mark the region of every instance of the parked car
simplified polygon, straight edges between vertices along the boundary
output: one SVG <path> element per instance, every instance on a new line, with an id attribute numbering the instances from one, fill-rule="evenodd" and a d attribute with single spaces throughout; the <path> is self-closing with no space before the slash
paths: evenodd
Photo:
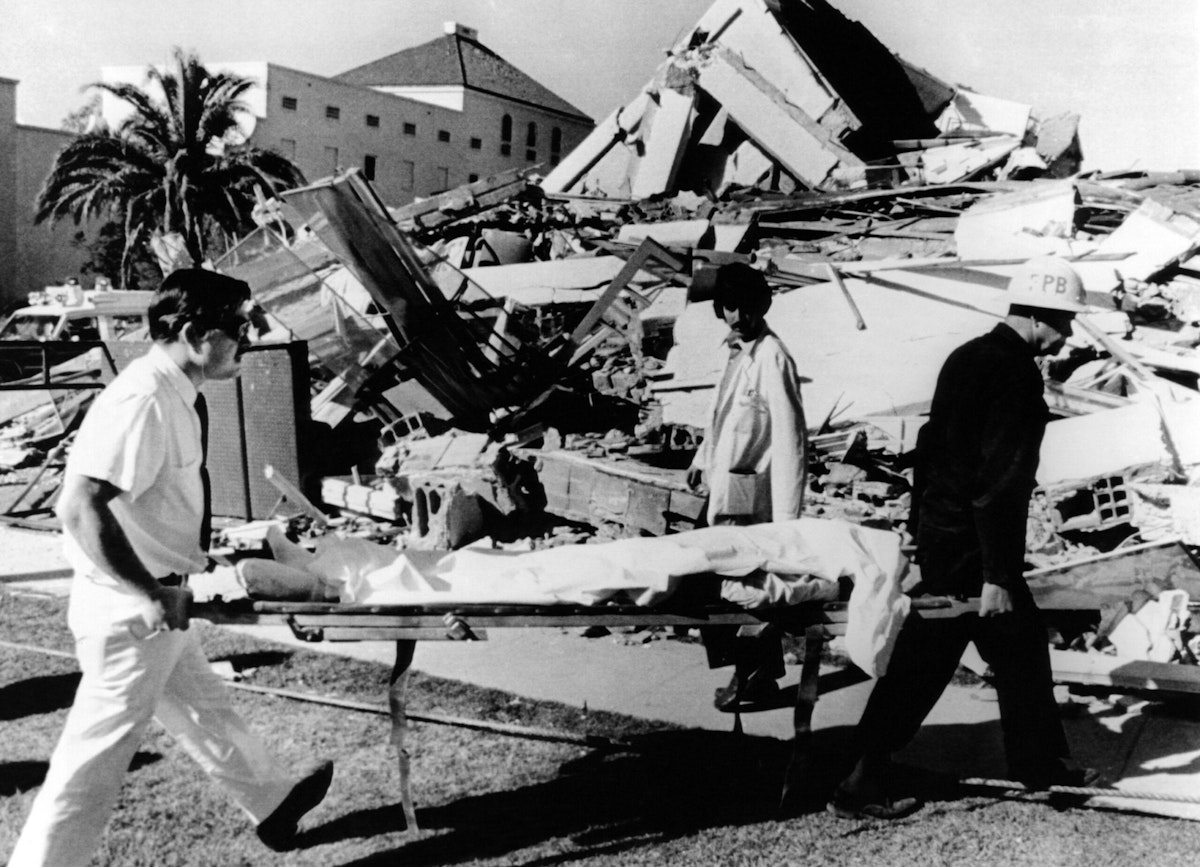
<path id="1" fill-rule="evenodd" d="M 147 338 L 146 315 L 152 293 L 148 291 L 112 291 L 108 292 L 83 293 L 79 303 L 71 304 L 70 299 L 52 300 L 51 296 L 40 302 L 37 297 L 30 299 L 35 302 L 14 311 L 0 328 L 0 340 L 71 341 L 108 340 Z"/>

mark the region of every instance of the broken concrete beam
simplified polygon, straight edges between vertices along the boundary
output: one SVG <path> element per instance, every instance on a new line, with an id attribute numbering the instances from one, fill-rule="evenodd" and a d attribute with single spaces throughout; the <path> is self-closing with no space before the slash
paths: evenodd
<path id="1" fill-rule="evenodd" d="M 702 518 L 704 500 L 687 490 L 683 471 L 662 469 L 634 461 L 590 457 L 569 451 L 531 451 L 526 455 L 534 458 L 538 469 L 538 478 L 546 493 L 546 511 L 567 519 L 598 526 L 609 524 L 618 525 L 631 535 L 661 535 L 671 531 L 696 528 Z"/>
<path id="2" fill-rule="evenodd" d="M 698 219 L 651 223 L 632 223 L 621 226 L 616 237 L 618 242 L 636 245 L 648 237 L 665 246 L 684 247 L 705 247 L 711 245 L 712 235 L 712 226 L 708 220 Z"/>
<path id="3" fill-rule="evenodd" d="M 633 199 L 642 199 L 669 191 L 674 185 L 677 172 L 682 160 L 690 134 L 695 96 L 692 91 L 682 92 L 665 88 L 659 90 L 655 97 L 658 107 L 645 140 L 645 154 L 638 167 L 631 191 Z"/>
<path id="4" fill-rule="evenodd" d="M 1036 133 L 1036 152 L 1045 163 L 1048 176 L 1056 178 L 1065 178 L 1078 173 L 1082 162 L 1082 151 L 1078 136 L 1080 117 L 1079 113 L 1066 112 L 1038 121 Z"/>
<path id="5" fill-rule="evenodd" d="M 1072 182 L 1034 182 L 1017 191 L 997 194 L 977 201 L 961 214 L 954 232 L 957 255 L 966 259 L 1031 257 L 1044 254 L 1071 255 L 1077 252 L 1077 243 L 1073 239 L 1075 215 L 1079 200 L 1078 190 Z"/>
<path id="6" fill-rule="evenodd" d="M 1162 417 L 1152 402 L 1138 402 L 1126 406 L 1053 421 L 1048 425 L 1041 449 L 1037 479 L 1040 486 L 1060 486 L 1128 472 L 1134 469 L 1158 466 L 1170 469 L 1175 463 L 1164 442 Z"/>
<path id="7" fill-rule="evenodd" d="M 694 29 L 676 47 L 677 52 L 686 49 L 702 33 L 709 44 L 715 43 L 736 56 L 765 79 L 774 83 L 788 102 L 817 122 L 836 139 L 859 128 L 862 123 L 788 32 L 764 0 L 717 0 L 704 14 Z"/>
<path id="8" fill-rule="evenodd" d="M 751 140 L 742 142 L 727 158 L 723 174 L 723 182 L 717 190 L 719 195 L 723 195 L 732 187 L 754 187 L 767 182 L 777 164 Z"/>
<path id="9" fill-rule="evenodd" d="M 1200 223 L 1192 216 L 1174 210 L 1168 206 L 1152 200 L 1146 200 L 1131 214 L 1099 246 L 1099 253 L 1133 253 L 1115 266 L 1122 279 L 1145 281 L 1162 271 L 1185 260 L 1200 248 Z"/>
<path id="10" fill-rule="evenodd" d="M 945 108 L 935 124 L 943 134 L 950 136 L 962 135 L 977 136 L 1000 133 L 1023 139 L 1030 122 L 1031 106 L 1016 102 L 973 92 L 960 88 L 949 105 Z"/>
<path id="11" fill-rule="evenodd" d="M 789 102 L 781 91 L 731 52 L 718 49 L 697 63 L 698 85 L 729 112 L 731 117 L 757 145 L 800 181 L 809 186 L 818 188 L 827 183 L 835 170 L 863 168 L 863 162 L 839 143 L 811 117 Z"/>
<path id="12" fill-rule="evenodd" d="M 544 191 L 554 193 L 564 193 L 572 190 L 589 170 L 599 162 L 615 144 L 620 142 L 637 129 L 650 103 L 650 94 L 644 91 L 628 105 L 614 111 L 553 169 L 540 183 Z"/>
<path id="13" fill-rule="evenodd" d="M 901 154 L 898 161 L 906 167 L 912 181 L 919 184 L 946 184 L 969 178 L 979 172 L 999 164 L 1021 145 L 1021 139 L 1012 136 L 1003 135 L 970 140 L 948 146 Z"/>

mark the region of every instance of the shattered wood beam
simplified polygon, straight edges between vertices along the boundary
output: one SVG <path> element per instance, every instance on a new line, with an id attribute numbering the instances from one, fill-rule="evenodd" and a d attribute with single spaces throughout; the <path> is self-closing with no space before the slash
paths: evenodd
<path id="1" fill-rule="evenodd" d="M 326 246 L 354 273 L 384 314 L 383 319 L 420 384 L 454 415 L 458 425 L 468 429 L 482 429 L 487 423 L 490 410 L 518 402 L 543 374 L 531 366 L 507 365 L 500 369 L 484 355 L 467 323 L 431 280 L 414 249 L 395 224 L 373 190 L 355 169 L 312 185 L 285 193 L 284 198 L 306 217 Z"/>
<path id="2" fill-rule="evenodd" d="M 578 146 L 567 155 L 542 181 L 542 189 L 547 192 L 562 193 L 569 190 L 618 143 L 622 141 L 639 126 L 650 100 L 650 94 L 644 91 L 626 106 L 613 112 Z"/>
<path id="3" fill-rule="evenodd" d="M 1163 407 L 1160 383 L 1167 382 L 1158 377 L 1138 359 L 1110 336 L 1088 319 L 1087 315 L 1076 315 L 1075 320 L 1086 333 L 1128 369 L 1134 378 L 1145 388 L 1151 402 L 1159 415 L 1163 442 L 1171 459 L 1174 471 L 1181 476 L 1185 475 L 1184 466 L 1176 443 L 1171 421 Z"/>
<path id="4" fill-rule="evenodd" d="M 865 330 L 867 326 L 859 310 L 843 280 L 837 266 L 833 262 L 827 263 L 827 268 L 830 278 L 837 286 L 843 295 L 849 306 L 856 320 L 856 326 L 858 330 Z"/>
<path id="5" fill-rule="evenodd" d="M 432 198 L 402 207 L 389 209 L 392 218 L 399 223 L 413 222 L 422 228 L 430 228 L 497 205 L 515 197 L 525 191 L 529 184 L 527 177 L 532 171 L 528 169 L 517 169 L 455 188 Z"/>
<path id="6" fill-rule="evenodd" d="M 648 261 L 655 260 L 677 271 L 682 271 L 686 264 L 651 238 L 647 237 L 641 243 L 572 333 L 569 342 L 576 347 L 580 346 L 600 321 L 606 310 L 613 302 L 619 294 Z"/>
<path id="7" fill-rule="evenodd" d="M 656 99 L 659 105 L 645 143 L 645 154 L 638 167 L 631 193 L 633 199 L 643 199 L 672 189 L 690 134 L 695 96 L 693 92 L 684 93 L 668 88 L 662 88 L 658 93 Z"/>
<path id="8" fill-rule="evenodd" d="M 731 117 L 757 145 L 803 183 L 812 187 L 820 187 L 828 182 L 836 169 L 865 169 L 865 163 L 833 139 L 817 122 L 790 103 L 778 89 L 728 51 L 717 49 L 697 69 L 699 86 L 729 112 Z"/>

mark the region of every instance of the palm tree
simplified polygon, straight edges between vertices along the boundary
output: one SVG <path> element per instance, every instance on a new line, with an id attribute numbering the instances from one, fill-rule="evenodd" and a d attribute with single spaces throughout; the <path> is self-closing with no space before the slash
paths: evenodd
<path id="1" fill-rule="evenodd" d="M 268 196 L 304 183 L 303 175 L 292 162 L 276 152 L 239 143 L 237 116 L 248 108 L 241 98 L 255 82 L 229 73 L 210 73 L 195 55 L 174 49 L 175 69 L 169 73 L 150 66 L 146 79 L 161 90 L 162 100 L 131 84 L 97 83 L 92 85 L 128 103 L 134 111 L 115 131 L 101 127 L 80 135 L 58 154 L 36 202 L 35 222 L 102 218 L 121 221 L 125 235 L 125 251 L 122 260 L 122 285 L 134 250 L 154 233 L 179 233 L 193 262 L 201 264 L 214 232 L 218 229 L 235 236 L 254 227 L 251 216 L 257 189 Z"/>

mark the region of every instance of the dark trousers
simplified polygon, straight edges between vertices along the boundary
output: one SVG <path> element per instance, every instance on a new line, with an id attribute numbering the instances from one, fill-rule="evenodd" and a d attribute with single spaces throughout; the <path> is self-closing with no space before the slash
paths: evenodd
<path id="1" fill-rule="evenodd" d="M 782 646 L 782 634 L 779 627 L 773 624 L 748 624 L 740 626 L 700 626 L 701 638 L 706 650 L 707 661 L 710 669 L 733 665 L 742 685 L 753 673 L 777 680 L 785 675 Z M 740 519 L 732 515 L 717 521 L 717 525 L 748 525 L 755 522 L 750 518 Z M 713 602 L 720 598 L 715 592 L 719 585 L 713 584 Z"/>
<path id="2" fill-rule="evenodd" d="M 985 619 L 973 614 L 950 619 L 925 619 L 915 612 L 905 622 L 885 675 L 875 685 L 857 729 L 859 747 L 863 754 L 882 759 L 906 745 L 914 736 L 952 678 L 967 644 L 972 641 L 992 670 L 999 703 L 1004 743 L 1010 774 L 1019 779 L 1038 777 L 1070 754 L 1054 697 L 1046 628 L 1026 585 L 1010 587 L 1014 611 Z M 921 565 L 924 586 L 942 594 L 955 587 L 978 593 L 978 552 L 948 539 L 935 550 L 922 550 Z"/>

